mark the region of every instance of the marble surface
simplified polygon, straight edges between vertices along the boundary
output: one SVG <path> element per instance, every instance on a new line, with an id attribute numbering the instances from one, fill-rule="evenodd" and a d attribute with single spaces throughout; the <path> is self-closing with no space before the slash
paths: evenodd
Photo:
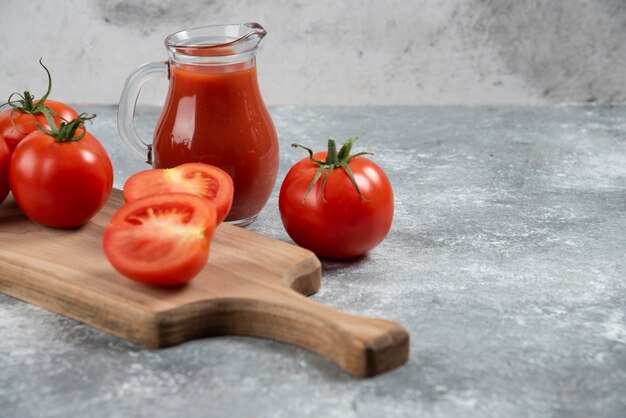
<path id="1" fill-rule="evenodd" d="M 29 89 L 40 97 L 45 90 L 45 75 L 36 60 L 41 56 L 52 72 L 54 83 L 52 98 L 63 101 L 98 103 L 117 103 L 124 83 L 130 72 L 143 63 L 167 59 L 163 42 L 167 35 L 182 29 L 226 23 L 260 22 L 268 31 L 258 57 L 259 78 L 266 102 L 273 105 L 407 105 L 430 104 L 528 104 L 573 102 L 626 103 L 626 2 L 622 0 L 445 0 L 341 0 L 292 1 L 224 0 L 1 0 L 0 39 L 11 39 L 2 45 L 6 64 L 0 66 L 0 98 L 5 99 L 11 92 Z M 159 104 L 165 95 L 163 83 L 150 82 L 142 95 L 143 103 Z M 29 24 L 28 36 L 15 36 L 24 33 L 24 21 Z"/>
<path id="2" fill-rule="evenodd" d="M 277 189 L 288 168 L 305 154 L 287 145 L 295 141 L 321 149 L 330 135 L 340 139 L 357 134 L 361 139 L 356 149 L 375 152 L 374 160 L 388 172 L 396 194 L 394 226 L 386 240 L 363 259 L 349 262 L 323 262 L 323 285 L 315 300 L 351 313 L 393 319 L 405 325 L 412 337 L 409 364 L 381 376 L 364 380 L 353 379 L 329 361 L 314 353 L 284 344 L 254 338 L 224 337 L 198 340 L 167 349 L 148 350 L 7 296 L 0 296 L 0 417 L 202 417 L 206 416 L 277 417 L 489 417 L 624 417 L 626 402 L 626 107 L 580 107 L 280 107 L 271 109 L 281 141 L 281 165 L 275 194 L 251 229 L 288 242 L 277 211 Z M 80 110 L 99 113 L 90 129 L 107 147 L 114 162 L 117 186 L 144 165 L 123 149 L 115 127 L 115 107 L 79 106 Z M 156 114 L 151 107 L 140 114 L 140 130 L 147 136 Z"/>

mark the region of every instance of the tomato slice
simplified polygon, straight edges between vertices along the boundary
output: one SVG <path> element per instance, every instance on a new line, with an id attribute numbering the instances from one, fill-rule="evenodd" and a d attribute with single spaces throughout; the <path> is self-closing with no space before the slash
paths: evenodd
<path id="1" fill-rule="evenodd" d="M 129 278 L 148 284 L 160 286 L 174 286 L 181 285 L 189 281 L 203 269 L 208 259 L 211 240 L 217 224 L 216 208 L 204 199 L 190 194 L 173 193 L 165 195 L 154 195 L 128 202 L 115 213 L 104 233 L 103 248 L 107 257 L 116 270 Z"/>
<path id="2" fill-rule="evenodd" d="M 152 195 L 172 193 L 188 193 L 200 196 L 214 203 L 217 209 L 218 223 L 222 222 L 228 214 L 232 205 L 234 189 L 232 178 L 224 171 L 217 167 L 201 163 L 186 163 L 170 169 L 152 169 L 139 172 L 130 177 L 126 182 L 123 190 L 126 201 L 132 201 L 136 199 Z"/>

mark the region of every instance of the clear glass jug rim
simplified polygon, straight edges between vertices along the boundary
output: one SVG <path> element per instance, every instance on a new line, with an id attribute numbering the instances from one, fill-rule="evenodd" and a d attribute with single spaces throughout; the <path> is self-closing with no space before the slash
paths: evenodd
<path id="1" fill-rule="evenodd" d="M 260 24 L 253 22 L 241 24 L 229 24 L 205 26 L 182 30 L 171 34 L 165 40 L 165 45 L 172 57 L 222 57 L 253 53 L 267 32 Z"/>

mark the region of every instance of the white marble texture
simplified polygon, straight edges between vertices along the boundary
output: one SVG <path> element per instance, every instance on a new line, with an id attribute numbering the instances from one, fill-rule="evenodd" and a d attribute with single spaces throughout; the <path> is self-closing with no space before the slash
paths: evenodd
<path id="1" fill-rule="evenodd" d="M 2 48 L 0 71 L 0 97 L 29 88 L 41 95 L 45 80 L 36 60 L 42 56 L 53 72 L 55 81 L 54 97 L 68 102 L 112 104 L 117 102 L 126 76 L 136 67 L 145 62 L 165 59 L 163 40 L 166 35 L 180 29 L 211 24 L 258 20 L 270 31 L 259 56 L 260 81 L 268 105 L 351 105 L 543 103 L 580 102 L 621 103 L 626 100 L 626 5 L 623 0 L 529 0 L 509 1 L 485 0 L 395 0 L 381 1 L 367 0 L 269 1 L 247 0 L 73 0 L 43 1 L 3 0 L 0 4 L 0 36 Z M 155 83 L 147 89 L 142 103 L 159 103 L 164 94 L 164 83 Z"/>

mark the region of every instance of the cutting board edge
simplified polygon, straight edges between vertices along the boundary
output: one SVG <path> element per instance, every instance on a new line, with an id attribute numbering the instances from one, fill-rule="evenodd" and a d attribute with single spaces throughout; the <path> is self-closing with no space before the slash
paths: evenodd
<path id="1" fill-rule="evenodd" d="M 288 308 L 291 315 L 279 314 L 287 308 L 284 301 L 260 301 L 249 297 L 226 297 L 209 301 L 200 301 L 159 312 L 156 319 L 160 331 L 159 338 L 146 344 L 150 348 L 164 348 L 201 338 L 234 335 L 268 339 L 293 345 L 321 355 L 332 361 L 354 377 L 361 378 L 373 377 L 397 368 L 408 362 L 410 350 L 410 336 L 407 330 L 397 322 L 380 318 L 353 316 L 326 306 L 300 295 L 293 294 L 290 301 L 303 308 Z M 372 338 L 364 328 L 368 325 L 377 327 L 379 334 Z M 324 321 L 324 316 L 319 315 L 322 311 L 335 315 L 337 322 Z M 276 292 L 277 288 L 266 288 L 265 291 Z M 360 322 L 350 325 L 355 320 Z M 357 326 L 350 331 L 352 325 Z"/>
<path id="2" fill-rule="evenodd" d="M 293 290 L 305 296 L 309 296 L 318 292 L 321 287 L 322 270 L 320 261 L 314 253 L 308 250 L 303 250 L 303 254 L 305 254 L 309 257 L 303 259 L 300 263 L 295 264 L 288 268 L 283 278 L 284 283 Z"/>
<path id="3" fill-rule="evenodd" d="M 207 331 L 197 332 L 200 328 L 188 331 L 188 337 L 181 339 L 179 335 L 170 335 L 169 331 L 172 315 L 180 322 L 195 321 L 214 312 L 214 304 L 203 301 L 195 301 L 188 304 L 156 310 L 147 309 L 124 298 L 109 294 L 101 308 L 94 311 L 93 299 L 99 296 L 97 289 L 92 290 L 87 293 L 75 283 L 56 277 L 45 270 L 0 256 L 4 274 L 0 278 L 0 292 L 88 325 L 118 337 L 149 348 L 162 348 L 177 345 L 193 339 L 224 334 Z M 282 281 L 286 286 L 303 295 L 307 296 L 318 291 L 321 285 L 321 263 L 313 253 L 303 249 L 303 255 L 308 256 L 285 271 Z M 36 283 L 44 281 L 55 283 L 44 291 Z M 30 272 L 28 276 L 21 274 L 25 269 Z M 120 312 L 130 313 L 123 317 L 119 316 Z"/>
<path id="4" fill-rule="evenodd" d="M 75 285 L 54 278 L 47 272 L 28 266 L 30 277 L 19 274 L 26 267 L 0 260 L 3 264 L 4 274 L 0 276 L 0 292 L 58 314 L 88 325 L 110 334 L 140 344 L 157 331 L 155 327 L 154 314 L 138 305 L 129 304 L 127 300 L 110 298 L 102 309 L 94 311 L 91 299 L 78 297 Z M 52 280 L 56 282 L 53 290 L 47 289 L 43 291 L 31 282 Z M 126 312 L 125 317 L 119 317 L 119 312 Z M 108 312 L 116 312 L 116 316 L 110 316 Z M 21 284 L 16 285 L 16 278 Z M 91 312 L 90 316 L 84 313 Z M 126 317 L 130 320 L 123 321 Z"/>

